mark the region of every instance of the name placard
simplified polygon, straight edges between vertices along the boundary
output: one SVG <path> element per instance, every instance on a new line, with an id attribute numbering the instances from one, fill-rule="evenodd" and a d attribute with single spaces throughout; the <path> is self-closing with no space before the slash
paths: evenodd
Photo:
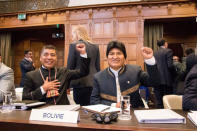
<path id="1" fill-rule="evenodd" d="M 47 121 L 54 122 L 64 122 L 73 123 L 77 123 L 79 116 L 79 112 L 77 111 L 66 111 L 52 110 L 36 109 L 32 109 L 31 114 L 29 120 Z"/>

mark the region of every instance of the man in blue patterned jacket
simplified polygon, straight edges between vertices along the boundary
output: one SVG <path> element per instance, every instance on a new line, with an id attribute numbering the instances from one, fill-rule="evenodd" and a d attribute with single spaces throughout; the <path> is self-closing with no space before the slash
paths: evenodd
<path id="1" fill-rule="evenodd" d="M 145 47 L 142 48 L 142 54 L 144 58 L 147 65 L 147 67 L 148 73 L 141 70 L 140 66 L 135 65 L 131 65 L 125 64 L 126 58 L 127 56 L 125 47 L 123 43 L 116 41 L 112 41 L 108 43 L 106 55 L 109 67 L 104 70 L 99 72 L 95 74 L 93 84 L 93 91 L 91 95 L 91 104 L 102 104 L 111 105 L 112 103 L 116 103 L 116 106 L 120 105 L 120 96 L 129 95 L 130 95 L 130 101 L 133 108 L 140 107 L 144 107 L 144 106 L 139 93 L 139 86 L 140 84 L 148 86 L 152 86 L 154 84 L 158 85 L 157 84 L 157 82 L 159 82 L 158 72 L 154 56 L 153 57 L 153 52 L 151 48 Z"/>

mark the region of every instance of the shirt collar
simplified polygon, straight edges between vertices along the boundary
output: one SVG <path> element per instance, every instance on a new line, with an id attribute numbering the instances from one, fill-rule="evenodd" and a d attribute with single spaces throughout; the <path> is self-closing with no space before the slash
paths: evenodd
<path id="1" fill-rule="evenodd" d="M 31 62 L 28 58 L 24 57 L 24 59 Z"/>
<path id="2" fill-rule="evenodd" d="M 46 67 L 43 66 L 45 65 L 40 66 L 43 68 L 41 69 L 48 70 Z M 50 69 L 51 71 L 55 69 L 55 67 Z"/>
<path id="3" fill-rule="evenodd" d="M 110 67 L 111 72 L 116 76 L 114 77 L 118 77 L 119 71 L 120 71 L 122 67 L 117 70 L 115 70 Z"/>

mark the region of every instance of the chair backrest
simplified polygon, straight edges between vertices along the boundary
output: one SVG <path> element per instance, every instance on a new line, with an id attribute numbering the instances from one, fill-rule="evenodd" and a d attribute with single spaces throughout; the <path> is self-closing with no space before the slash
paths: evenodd
<path id="1" fill-rule="evenodd" d="M 165 109 L 182 109 L 182 95 L 165 95 L 163 98 L 163 104 Z"/>

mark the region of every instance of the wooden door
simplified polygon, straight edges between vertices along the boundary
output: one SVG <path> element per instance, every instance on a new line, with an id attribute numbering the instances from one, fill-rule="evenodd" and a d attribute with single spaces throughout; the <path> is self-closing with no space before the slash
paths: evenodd
<path id="1" fill-rule="evenodd" d="M 41 66 L 40 59 L 40 54 L 42 47 L 46 44 L 44 42 L 37 40 L 30 40 L 30 50 L 32 51 L 33 55 L 33 61 L 35 65 L 36 68 L 39 68 Z"/>
<path id="2" fill-rule="evenodd" d="M 40 67 L 40 61 L 39 56 L 40 58 L 40 52 L 42 48 L 45 44 L 45 43 L 38 40 L 31 40 L 27 39 L 29 40 L 24 40 L 20 41 L 17 43 L 15 43 L 14 48 L 14 52 L 15 56 L 14 61 L 14 72 L 15 82 L 16 86 L 19 86 L 21 79 L 20 60 L 21 61 L 24 57 L 24 51 L 27 50 L 31 50 L 33 54 L 33 60 L 35 64 L 36 69 L 37 68 Z"/>

